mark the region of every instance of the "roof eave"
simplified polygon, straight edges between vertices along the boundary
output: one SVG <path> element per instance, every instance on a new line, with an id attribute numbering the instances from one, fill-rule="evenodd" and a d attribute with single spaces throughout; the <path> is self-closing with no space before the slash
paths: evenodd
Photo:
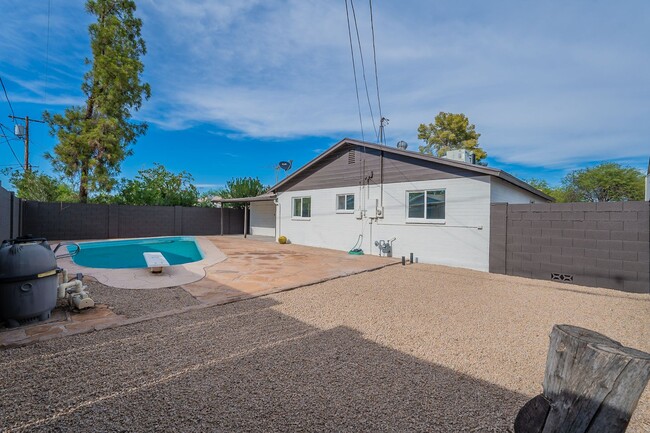
<path id="1" fill-rule="evenodd" d="M 348 138 L 344 138 L 334 145 L 301 167 L 301 168 L 269 189 L 277 193 L 278 189 L 293 179 L 308 168 L 317 163 L 343 146 L 348 144 L 365 147 L 377 150 L 384 151 L 403 156 L 437 163 L 483 174 L 498 177 L 516 186 L 526 190 L 548 201 L 555 201 L 553 198 L 511 175 L 501 170 L 453 160 L 413 152 Z"/>
<path id="2" fill-rule="evenodd" d="M 275 194 L 269 195 L 265 194 L 260 196 L 252 197 L 235 198 L 225 199 L 212 199 L 211 201 L 214 203 L 245 203 L 256 202 L 271 201 L 275 200 L 277 196 Z"/>

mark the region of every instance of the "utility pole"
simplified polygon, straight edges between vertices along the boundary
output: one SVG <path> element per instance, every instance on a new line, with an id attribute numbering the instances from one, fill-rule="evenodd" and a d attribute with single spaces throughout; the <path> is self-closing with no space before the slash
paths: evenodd
<path id="1" fill-rule="evenodd" d="M 14 116 L 9 114 L 9 118 L 21 120 L 25 120 L 25 129 L 24 134 L 17 133 L 15 132 L 18 137 L 21 138 L 21 135 L 24 135 L 24 171 L 27 172 L 31 171 L 31 167 L 29 163 L 29 122 L 46 123 L 42 120 L 38 120 L 30 119 L 29 116 L 21 117 Z"/>
<path id="2" fill-rule="evenodd" d="M 379 138 L 379 144 L 386 144 L 385 141 L 385 133 L 384 129 L 387 124 L 389 123 L 389 119 L 385 118 L 386 117 L 381 117 L 380 121 Z"/>

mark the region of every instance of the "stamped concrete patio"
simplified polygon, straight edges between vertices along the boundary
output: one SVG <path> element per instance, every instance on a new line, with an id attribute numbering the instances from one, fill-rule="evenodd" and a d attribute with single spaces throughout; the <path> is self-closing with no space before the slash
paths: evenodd
<path id="1" fill-rule="evenodd" d="M 129 299 L 121 299 L 119 303 L 139 303 L 141 307 L 137 316 L 128 316 L 113 311 L 114 304 L 109 296 L 105 304 L 99 303 L 96 308 L 72 314 L 57 309 L 50 320 L 46 322 L 12 329 L 0 329 L 0 347 L 17 346 L 50 339 L 130 324 L 212 306 L 284 291 L 333 279 L 381 268 L 399 262 L 386 257 L 350 255 L 341 251 L 295 245 L 281 245 L 270 239 L 244 238 L 240 236 L 214 236 L 201 238 L 202 243 L 208 242 L 214 245 L 226 256 L 225 260 L 205 268 L 205 277 L 198 281 L 179 286 L 198 300 L 197 305 L 189 305 L 181 303 L 168 305 L 166 309 L 157 308 L 156 291 L 166 290 L 147 287 L 122 290 L 120 295 Z M 94 288 L 90 290 L 92 297 Z"/>
<path id="2" fill-rule="evenodd" d="M 202 280 L 181 286 L 203 303 L 216 304 L 253 297 L 317 283 L 332 279 L 380 268 L 397 262 L 397 260 L 384 257 L 350 255 L 341 251 L 290 244 L 282 245 L 271 241 L 251 238 L 244 239 L 240 236 L 216 236 L 208 238 L 227 256 L 226 260 L 206 269 L 206 275 Z"/>

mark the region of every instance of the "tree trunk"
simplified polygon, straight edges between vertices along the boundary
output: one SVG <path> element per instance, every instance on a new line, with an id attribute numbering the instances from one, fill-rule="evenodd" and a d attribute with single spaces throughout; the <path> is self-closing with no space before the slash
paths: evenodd
<path id="1" fill-rule="evenodd" d="M 555 325 L 551 333 L 542 395 L 536 397 L 524 406 L 517 416 L 515 423 L 515 433 L 617 433 L 625 431 L 633 412 L 650 376 L 650 354 L 626 347 L 603 335 L 586 329 L 568 325 Z"/>
<path id="2" fill-rule="evenodd" d="M 79 192 L 79 199 L 81 203 L 87 203 L 88 197 L 88 177 L 89 171 L 87 165 L 83 164 L 82 166 L 80 179 Z"/>

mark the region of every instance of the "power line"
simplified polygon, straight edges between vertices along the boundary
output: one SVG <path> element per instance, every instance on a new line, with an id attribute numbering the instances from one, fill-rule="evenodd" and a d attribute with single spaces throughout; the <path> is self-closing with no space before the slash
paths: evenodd
<path id="1" fill-rule="evenodd" d="M 348 0 L 345 0 L 346 12 L 347 21 L 349 37 L 349 41 L 351 53 L 353 70 L 355 86 L 356 96 L 358 108 L 361 131 L 362 141 L 365 141 L 363 126 L 362 115 L 358 88 L 358 84 L 356 72 L 355 60 L 352 40 L 351 31 L 350 21 L 348 7 Z"/>
<path id="2" fill-rule="evenodd" d="M 47 91 L 48 85 L 49 53 L 50 31 L 50 26 L 51 4 L 51 0 L 48 0 L 48 11 L 47 26 L 46 49 L 45 75 L 44 103 L 45 106 L 47 103 Z"/>
<path id="3" fill-rule="evenodd" d="M 374 23 L 373 15 L 372 0 L 369 0 L 370 17 L 372 37 L 373 55 L 374 68 L 376 87 L 379 114 L 380 118 L 380 130 L 384 120 L 382 112 L 380 96 L 378 76 L 378 72 L 376 56 L 375 38 Z M 385 143 L 385 135 L 384 138 L 384 145 Z M 380 135 L 384 135 L 381 132 Z"/>
<path id="4" fill-rule="evenodd" d="M 379 135 L 378 135 L 371 103 L 370 100 L 367 82 L 365 71 L 365 67 L 359 32 L 353 0 L 350 0 L 350 3 L 353 15 L 356 33 L 359 49 L 359 53 L 361 61 L 362 69 L 362 74 L 370 113 L 374 131 L 377 140 L 379 140 Z"/>
<path id="5" fill-rule="evenodd" d="M 8 96 L 7 91 L 1 76 L 0 77 L 0 83 L 4 92 L 5 97 L 9 105 L 12 115 L 15 115 L 13 108 Z M 15 124 L 15 119 L 14 122 Z"/>
<path id="6" fill-rule="evenodd" d="M 3 134 L 2 134 L 5 139 L 7 144 L 18 164 L 19 164 L 22 168 L 23 164 L 19 159 L 13 149 L 7 135 L 3 131 Z M 9 130 L 6 126 L 1 123 L 0 124 L 0 131 Z"/>

